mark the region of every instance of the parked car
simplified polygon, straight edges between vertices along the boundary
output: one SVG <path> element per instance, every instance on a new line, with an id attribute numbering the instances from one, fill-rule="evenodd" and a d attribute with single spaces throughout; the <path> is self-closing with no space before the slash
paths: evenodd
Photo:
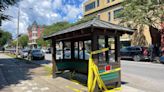
<path id="1" fill-rule="evenodd" d="M 56 52 L 56 57 L 57 61 L 58 59 L 62 59 L 63 58 L 62 49 L 57 49 Z"/>
<path id="2" fill-rule="evenodd" d="M 64 51 L 64 58 L 66 59 L 70 59 L 71 57 L 71 50 L 69 48 L 65 48 Z"/>
<path id="3" fill-rule="evenodd" d="M 133 59 L 135 61 L 145 60 L 149 59 L 148 51 L 147 48 L 138 46 L 127 46 L 129 47 L 122 48 L 120 51 L 121 59 Z"/>
<path id="4" fill-rule="evenodd" d="M 52 49 L 50 48 L 46 49 L 49 51 L 46 53 L 51 53 Z"/>
<path id="5" fill-rule="evenodd" d="M 47 49 L 43 49 L 41 50 L 45 53 L 49 53 L 49 50 Z"/>
<path id="6" fill-rule="evenodd" d="M 25 49 L 24 49 L 20 51 L 20 56 L 23 58 L 27 58 L 28 56 L 28 54 L 29 50 Z"/>
<path id="7" fill-rule="evenodd" d="M 28 58 L 29 60 L 40 59 L 44 60 L 45 58 L 45 56 L 42 50 L 38 49 L 32 49 L 34 50 L 30 50 L 28 54 Z"/>
<path id="8" fill-rule="evenodd" d="M 164 56 L 161 56 L 159 59 L 160 63 L 163 63 L 164 65 Z"/>

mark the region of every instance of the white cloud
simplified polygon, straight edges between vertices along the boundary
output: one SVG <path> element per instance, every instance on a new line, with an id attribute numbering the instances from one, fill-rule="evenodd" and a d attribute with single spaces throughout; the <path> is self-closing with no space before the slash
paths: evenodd
<path id="1" fill-rule="evenodd" d="M 20 2 L 19 1 L 20 13 L 20 33 L 25 33 L 27 32 L 27 28 L 32 22 L 36 20 L 39 23 L 37 24 L 42 24 L 49 25 L 56 22 L 66 20 L 72 22 L 77 20 L 75 19 L 79 19 L 82 18 L 82 3 L 84 3 L 85 0 L 77 0 L 78 2 L 82 2 L 80 3 L 78 3 L 74 0 L 24 0 Z M 18 7 L 12 6 L 11 7 L 10 6 L 6 12 L 5 10 L 5 13 L 11 16 L 13 16 L 12 17 L 11 21 L 3 21 L 2 24 L 2 29 L 3 29 L 12 33 L 14 36 L 15 38 L 17 27 L 17 19 Z"/>

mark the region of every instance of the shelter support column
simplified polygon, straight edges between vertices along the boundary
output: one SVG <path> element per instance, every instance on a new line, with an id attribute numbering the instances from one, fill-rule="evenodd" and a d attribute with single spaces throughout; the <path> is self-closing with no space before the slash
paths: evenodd
<path id="1" fill-rule="evenodd" d="M 116 55 L 115 53 L 115 58 L 116 62 L 120 64 L 120 37 L 119 36 L 115 36 L 115 51 Z"/>
<path id="2" fill-rule="evenodd" d="M 98 50 L 99 46 L 98 41 L 98 35 L 94 34 L 92 36 L 91 48 L 92 46 L 92 51 Z M 99 61 L 98 57 L 98 54 L 94 54 L 96 55 L 93 55 L 93 58 L 96 65 L 98 65 L 98 59 Z"/>
<path id="3" fill-rule="evenodd" d="M 121 69 L 120 58 L 120 38 L 117 34 L 115 37 L 115 60 L 118 64 Z M 119 71 L 119 79 L 118 80 L 117 87 L 120 87 L 121 85 L 121 71 Z"/>
<path id="4" fill-rule="evenodd" d="M 105 36 L 105 48 L 108 48 L 109 47 L 108 42 L 108 36 Z M 108 55 L 109 51 L 106 51 L 105 54 L 106 58 L 105 56 L 106 60 L 106 62 L 109 62 L 109 53 Z"/>
<path id="5" fill-rule="evenodd" d="M 92 34 L 91 47 L 92 51 L 98 50 L 99 46 L 98 41 L 98 35 L 95 33 Z M 98 60 L 98 54 L 94 54 L 92 58 L 93 58 L 95 64 L 98 66 L 98 62 L 99 58 Z M 94 90 L 94 92 L 99 92 L 98 86 L 97 82 Z"/>
<path id="6" fill-rule="evenodd" d="M 75 59 L 74 55 L 75 57 L 75 47 L 74 49 L 75 45 L 74 42 L 71 42 L 71 58 L 74 59 Z"/>
<path id="7" fill-rule="evenodd" d="M 56 64 L 56 41 L 54 40 L 52 40 L 52 50 L 53 48 L 52 55 L 52 68 L 53 74 L 52 75 L 54 79 L 56 76 L 57 67 Z"/>
<path id="8" fill-rule="evenodd" d="M 63 40 L 62 43 L 62 47 L 63 59 L 65 59 L 65 49 L 64 51 L 65 46 L 65 42 Z"/>

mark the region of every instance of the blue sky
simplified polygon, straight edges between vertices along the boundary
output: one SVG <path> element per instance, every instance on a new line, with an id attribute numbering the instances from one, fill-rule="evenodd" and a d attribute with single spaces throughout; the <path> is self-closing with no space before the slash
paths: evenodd
<path id="1" fill-rule="evenodd" d="M 65 21 L 74 22 L 81 18 L 82 18 L 83 12 L 83 3 L 88 0 L 22 0 L 22 1 L 18 3 L 18 4 L 20 8 L 20 33 L 27 33 L 27 28 L 32 22 L 36 20 L 38 24 L 41 24 L 50 25 L 59 21 Z M 11 32 L 13 35 L 14 38 L 16 36 L 17 24 L 17 19 L 18 13 L 17 15 L 18 9 L 18 7 L 16 6 L 11 6 L 4 12 L 7 14 L 12 16 L 12 17 L 11 21 L 3 21 L 2 24 L 2 28 L 3 30 Z"/>

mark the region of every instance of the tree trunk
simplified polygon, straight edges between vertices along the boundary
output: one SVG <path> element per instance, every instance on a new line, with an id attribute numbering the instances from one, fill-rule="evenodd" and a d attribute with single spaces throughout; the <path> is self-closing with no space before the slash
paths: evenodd
<path id="1" fill-rule="evenodd" d="M 161 25 L 161 31 L 160 29 L 161 35 L 161 52 L 163 53 L 161 53 L 163 57 L 164 55 L 163 51 L 164 53 L 164 21 Z"/>
<path id="2" fill-rule="evenodd" d="M 152 27 L 154 26 L 149 26 L 149 29 L 152 40 L 152 46 L 153 44 L 155 48 L 160 48 L 161 44 L 161 35 L 160 31 L 156 28 Z M 154 56 L 159 56 L 159 50 L 155 50 L 154 54 L 156 55 Z"/>

